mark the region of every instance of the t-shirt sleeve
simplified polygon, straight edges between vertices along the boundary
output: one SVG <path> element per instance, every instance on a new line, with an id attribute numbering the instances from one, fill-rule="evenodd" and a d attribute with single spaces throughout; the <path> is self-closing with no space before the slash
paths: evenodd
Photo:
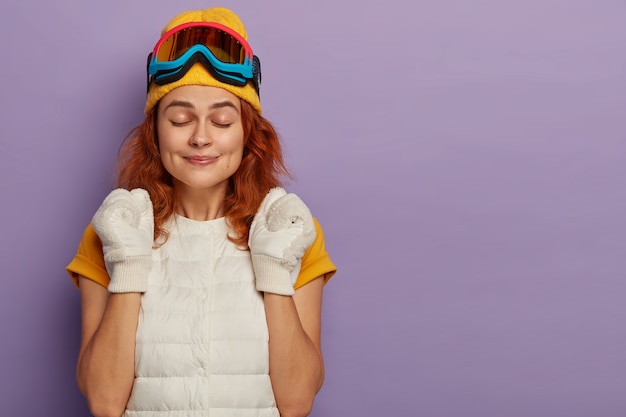
<path id="1" fill-rule="evenodd" d="M 325 243 L 323 230 L 318 221 L 314 218 L 316 237 L 313 243 L 305 252 L 303 256 L 300 273 L 294 287 L 296 289 L 321 276 L 324 276 L 324 283 L 327 283 L 330 278 L 335 274 L 337 268 L 332 261 L 325 248 Z"/>
<path id="2" fill-rule="evenodd" d="M 104 257 L 102 248 L 102 244 L 91 223 L 85 229 L 81 242 L 78 247 L 77 253 L 66 269 L 77 288 L 78 286 L 78 276 L 81 275 L 107 288 L 110 280 L 104 262 Z"/>

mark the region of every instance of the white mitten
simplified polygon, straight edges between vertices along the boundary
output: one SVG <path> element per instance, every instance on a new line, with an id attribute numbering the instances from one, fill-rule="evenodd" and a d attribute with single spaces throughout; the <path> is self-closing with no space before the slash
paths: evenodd
<path id="1" fill-rule="evenodd" d="M 308 208 L 299 197 L 292 193 L 287 194 L 283 188 L 272 188 L 261 204 L 251 225 L 248 242 L 251 253 L 252 261 L 256 279 L 256 289 L 260 291 L 284 295 L 293 295 L 295 282 L 299 272 L 301 259 L 305 251 L 313 242 L 315 238 L 315 229 L 312 217 Z"/>
<path id="2" fill-rule="evenodd" d="M 134 189 L 130 192 L 124 189 L 116 189 L 107 196 L 95 214 L 92 220 L 93 227 L 103 243 L 103 249 L 106 268 L 111 279 L 108 288 L 111 293 L 140 292 L 146 292 L 148 285 L 148 278 L 151 267 L 151 258 L 154 228 L 153 209 L 149 194 L 144 189 Z"/>

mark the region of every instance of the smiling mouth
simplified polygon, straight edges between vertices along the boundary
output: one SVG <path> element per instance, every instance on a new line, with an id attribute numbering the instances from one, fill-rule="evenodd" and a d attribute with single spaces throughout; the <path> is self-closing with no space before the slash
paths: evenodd
<path id="1" fill-rule="evenodd" d="M 185 157 L 184 159 L 188 161 L 190 163 L 194 165 L 207 165 L 212 163 L 218 160 L 219 157 L 205 156 L 191 156 L 189 157 Z"/>

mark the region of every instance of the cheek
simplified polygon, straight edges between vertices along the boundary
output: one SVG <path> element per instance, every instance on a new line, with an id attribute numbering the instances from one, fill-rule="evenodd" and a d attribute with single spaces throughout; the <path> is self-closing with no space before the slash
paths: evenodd
<path id="1" fill-rule="evenodd" d="M 158 124 L 155 127 L 155 139 L 156 145 L 159 151 L 163 150 L 166 146 L 166 142 L 164 138 L 167 138 L 167 134 L 161 126 L 162 125 Z"/>
<path id="2" fill-rule="evenodd" d="M 223 151 L 228 153 L 232 156 L 240 160 L 242 158 L 244 147 L 243 132 L 238 132 L 238 133 L 228 138 L 223 143 Z"/>
<path id="3" fill-rule="evenodd" d="M 157 130 L 157 136 L 155 139 L 160 160 L 165 170 L 171 175 L 173 167 L 173 162 L 172 157 L 174 152 L 173 145 L 171 138 L 166 131 L 162 131 L 164 130 L 159 128 Z"/>
<path id="4" fill-rule="evenodd" d="M 166 159 L 170 153 L 174 153 L 182 147 L 181 143 L 185 142 L 184 138 L 181 137 L 180 132 L 172 131 L 174 130 L 161 127 L 157 127 L 157 135 L 156 142 L 158 150 L 162 160 Z"/>
<path id="5" fill-rule="evenodd" d="M 237 170 L 241 164 L 243 157 L 243 145 L 234 148 L 230 151 L 228 161 L 229 161 L 228 166 L 228 168 L 232 169 Z"/>

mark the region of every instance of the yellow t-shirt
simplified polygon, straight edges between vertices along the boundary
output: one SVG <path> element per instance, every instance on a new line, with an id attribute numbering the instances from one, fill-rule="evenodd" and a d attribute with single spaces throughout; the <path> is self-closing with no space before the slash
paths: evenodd
<path id="1" fill-rule="evenodd" d="M 76 255 L 66 268 L 68 273 L 78 288 L 78 275 L 83 276 L 107 288 L 110 279 L 105 266 L 102 244 L 91 223 L 90 223 L 85 230 Z M 336 268 L 325 249 L 325 244 L 323 231 L 317 220 L 313 218 L 316 231 L 316 237 L 314 243 L 305 251 L 302 261 L 301 270 L 294 288 L 297 289 L 316 278 L 323 276 L 325 283 L 335 274 Z"/>

